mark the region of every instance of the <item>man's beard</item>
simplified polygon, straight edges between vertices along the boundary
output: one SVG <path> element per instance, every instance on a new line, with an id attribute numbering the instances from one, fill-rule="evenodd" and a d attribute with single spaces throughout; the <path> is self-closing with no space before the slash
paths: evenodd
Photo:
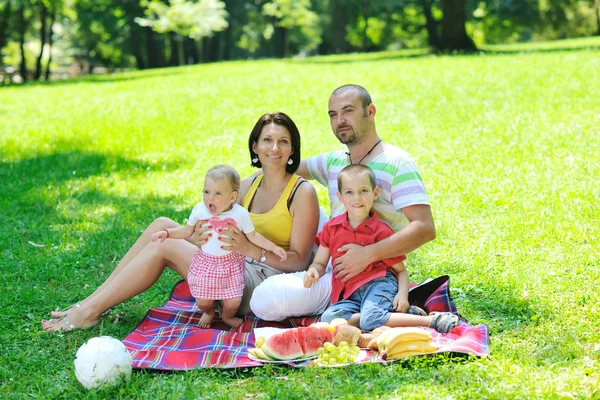
<path id="1" fill-rule="evenodd" d="M 345 132 L 341 134 L 340 134 L 336 132 L 336 136 L 340 142 L 341 143 L 346 145 L 353 144 L 357 141 L 357 135 L 353 128 L 349 127 L 350 129 Z"/>

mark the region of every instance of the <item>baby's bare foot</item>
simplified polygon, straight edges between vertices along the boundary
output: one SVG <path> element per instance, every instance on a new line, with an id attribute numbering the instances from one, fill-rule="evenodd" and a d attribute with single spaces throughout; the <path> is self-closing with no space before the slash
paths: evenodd
<path id="1" fill-rule="evenodd" d="M 205 329 L 210 328 L 212 324 L 212 322 L 214 318 L 214 312 L 212 313 L 207 313 L 205 312 L 201 317 L 198 324 L 199 327 Z"/>
<path id="2" fill-rule="evenodd" d="M 222 317 L 223 322 L 230 326 L 234 327 L 235 328 L 239 326 L 243 323 L 243 320 L 241 318 L 233 317 L 230 318 Z"/>

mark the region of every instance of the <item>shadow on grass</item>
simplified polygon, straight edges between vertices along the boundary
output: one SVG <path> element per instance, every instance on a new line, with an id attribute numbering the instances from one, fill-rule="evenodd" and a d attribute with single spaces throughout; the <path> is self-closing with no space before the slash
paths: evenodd
<path id="1" fill-rule="evenodd" d="M 193 65 L 178 67 L 165 67 L 153 69 L 141 70 L 134 70 L 130 71 L 99 74 L 86 75 L 75 78 L 71 78 L 59 80 L 45 81 L 40 82 L 32 81 L 17 85 L 15 84 L 3 86 L 6 87 L 23 87 L 46 86 L 50 87 L 68 85 L 90 83 L 114 83 L 126 81 L 134 81 L 146 79 L 151 79 L 159 77 L 168 77 L 190 73 L 190 68 L 193 68 Z"/>
<path id="2" fill-rule="evenodd" d="M 469 322 L 473 324 L 484 323 L 489 324 L 493 331 L 499 332 L 515 329 L 524 324 L 530 324 L 549 312 L 544 305 L 536 303 L 516 292 L 515 288 L 505 283 L 491 280 L 481 280 L 469 283 L 458 288 L 455 286 L 451 287 L 451 293 L 454 300 L 469 311 Z"/>
<path id="3" fill-rule="evenodd" d="M 155 168 L 154 165 L 114 155 L 80 151 L 71 151 L 38 156 L 13 162 L 0 162 L 0 199 L 4 196 L 13 199 L 33 188 L 48 185 L 57 185 L 69 181 L 76 181 L 99 175 L 108 175 L 114 173 L 125 173 L 135 176 Z M 165 163 L 160 165 L 168 171 L 178 168 L 182 164 L 174 163 Z"/>
<path id="4" fill-rule="evenodd" d="M 598 46 L 583 46 L 579 47 L 575 46 L 570 46 L 546 48 L 532 49 L 522 48 L 495 50 L 492 48 L 484 48 L 480 50 L 486 55 L 492 56 L 497 55 L 533 54 L 540 53 L 572 52 L 580 51 L 585 50 L 595 51 L 600 50 L 600 45 Z"/>

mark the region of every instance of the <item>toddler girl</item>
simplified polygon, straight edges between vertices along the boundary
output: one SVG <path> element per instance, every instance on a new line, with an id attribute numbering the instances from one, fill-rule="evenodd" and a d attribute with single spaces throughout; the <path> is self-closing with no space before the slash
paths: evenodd
<path id="1" fill-rule="evenodd" d="M 245 257 L 235 252 L 222 249 L 217 235 L 209 234 L 209 239 L 194 256 L 190 265 L 187 279 L 192 294 L 196 300 L 199 309 L 204 313 L 198 323 L 201 328 L 210 328 L 215 313 L 213 300 L 222 300 L 223 306 L 221 316 L 224 323 L 237 328 L 243 320 L 235 317 L 241 302 L 245 281 Z M 249 241 L 260 247 L 277 255 L 283 260 L 287 258 L 285 250 L 277 246 L 255 231 L 248 211 L 236 203 L 240 184 L 240 177 L 236 170 L 227 165 L 217 165 L 207 172 L 204 183 L 203 201 L 194 207 L 186 226 L 155 232 L 152 236 L 152 242 L 163 242 L 166 238 L 185 239 L 193 235 L 196 222 L 208 219 L 207 225 L 218 233 L 228 228 L 228 224 L 236 226 L 245 234 Z"/>

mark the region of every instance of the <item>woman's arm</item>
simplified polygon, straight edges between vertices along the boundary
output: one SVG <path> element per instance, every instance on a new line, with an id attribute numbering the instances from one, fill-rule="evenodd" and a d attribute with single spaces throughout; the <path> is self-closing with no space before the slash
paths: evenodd
<path id="1" fill-rule="evenodd" d="M 293 218 L 289 249 L 286 253 L 288 257 L 283 261 L 277 256 L 271 252 L 267 252 L 267 259 L 266 264 L 283 272 L 293 272 L 305 270 L 311 255 L 315 236 L 318 227 L 319 215 L 318 199 L 314 187 L 309 183 L 304 183 L 298 187 L 290 208 L 290 213 Z M 237 227 L 231 226 L 229 232 L 223 235 L 231 238 L 220 238 L 223 242 L 222 249 L 233 251 L 258 260 L 261 256 L 261 248 L 251 243 Z"/>

